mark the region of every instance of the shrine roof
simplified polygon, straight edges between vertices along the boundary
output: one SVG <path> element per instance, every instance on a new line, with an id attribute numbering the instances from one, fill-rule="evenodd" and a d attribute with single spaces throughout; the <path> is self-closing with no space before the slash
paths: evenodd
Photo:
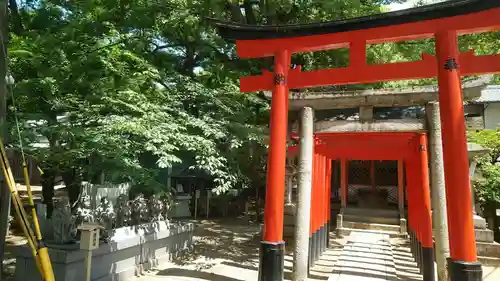
<path id="1" fill-rule="evenodd" d="M 221 36 L 227 40 L 249 40 L 283 38 L 328 34 L 360 30 L 365 29 L 391 26 L 449 17 L 464 15 L 488 10 L 494 8 L 500 7 L 500 0 L 453 0 L 451 1 L 443 2 L 419 7 L 379 14 L 342 20 L 304 24 L 276 25 L 251 25 L 226 22 L 214 19 L 210 19 L 217 27 Z"/>
<path id="2" fill-rule="evenodd" d="M 485 88 L 482 92 L 480 97 L 478 99 L 474 99 L 471 103 L 477 103 L 475 104 L 484 103 L 496 103 L 500 102 L 500 85 L 489 85 L 489 86 Z"/>
<path id="3" fill-rule="evenodd" d="M 290 92 L 289 97 L 290 101 L 289 110 L 298 110 L 305 106 L 311 106 L 317 110 L 321 110 L 339 108 L 350 108 L 362 106 L 390 107 L 397 106 L 413 106 L 424 105 L 429 102 L 438 100 L 438 88 L 435 84 L 430 86 L 412 87 L 397 89 L 373 89 L 345 91 L 339 90 L 335 91 L 315 90 L 311 90 L 296 92 Z M 475 79 L 461 83 L 465 100 L 474 100 L 480 97 L 482 93 L 488 86 L 493 76 L 491 75 L 485 75 Z M 270 98 L 272 94 L 269 90 L 264 92 L 266 98 Z"/>

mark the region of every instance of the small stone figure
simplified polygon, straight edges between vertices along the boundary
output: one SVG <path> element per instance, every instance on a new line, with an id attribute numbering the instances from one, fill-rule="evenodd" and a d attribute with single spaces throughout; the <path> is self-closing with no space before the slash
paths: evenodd
<path id="1" fill-rule="evenodd" d="M 62 200 L 56 203 L 52 215 L 53 234 L 54 242 L 60 244 L 66 244 L 74 241 L 76 235 L 77 229 L 75 225 L 75 219 L 71 212 L 71 207 L 67 198 L 63 198 Z"/>
<path id="2" fill-rule="evenodd" d="M 94 210 L 91 207 L 91 199 L 89 195 L 85 194 L 84 195 L 83 194 L 78 202 L 78 203 L 76 211 L 76 225 L 78 226 L 85 223 L 93 223 L 95 220 L 94 214 Z"/>
<path id="3" fill-rule="evenodd" d="M 164 219 L 162 213 L 163 209 L 164 209 L 163 205 L 163 201 L 157 198 L 153 197 L 149 200 L 148 208 L 149 206 L 149 211 L 150 221 L 153 222 L 161 221 Z"/>
<path id="4" fill-rule="evenodd" d="M 116 216 L 114 211 L 113 204 L 109 201 L 107 197 L 102 197 L 100 201 L 100 203 L 96 209 L 96 214 L 95 218 L 97 223 L 98 223 L 105 228 L 102 232 L 102 237 L 105 238 L 109 238 L 109 236 L 114 226 Z"/>
<path id="5" fill-rule="evenodd" d="M 146 199 L 145 199 L 143 194 L 140 194 L 133 200 L 132 205 L 132 224 L 134 225 L 138 225 L 149 221 L 149 210 Z"/>
<path id="6" fill-rule="evenodd" d="M 115 227 L 117 228 L 125 226 L 131 226 L 132 224 L 132 210 L 130 204 L 126 195 L 122 194 L 123 195 L 118 196 L 116 204 L 116 218 Z"/>
<path id="7" fill-rule="evenodd" d="M 169 193 L 161 197 L 162 203 L 163 201 L 163 206 L 162 215 L 164 220 L 168 220 L 169 214 L 170 213 L 173 199 L 172 198 L 171 193 Z"/>
<path id="8" fill-rule="evenodd" d="M 162 215 L 164 220 L 168 220 L 168 216 L 170 212 L 170 210 L 172 206 L 172 200 L 170 197 L 166 196 L 162 198 L 163 204 L 163 209 L 161 213 Z"/>

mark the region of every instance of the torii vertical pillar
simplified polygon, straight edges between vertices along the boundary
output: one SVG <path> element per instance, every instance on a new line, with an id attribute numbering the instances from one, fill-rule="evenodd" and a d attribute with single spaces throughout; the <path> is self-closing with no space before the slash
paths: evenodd
<path id="1" fill-rule="evenodd" d="M 460 64 L 458 60 L 459 56 L 457 33 L 453 31 L 443 31 L 436 34 L 436 47 L 438 74 L 439 97 L 443 144 L 443 151 L 447 204 L 447 211 L 451 259 L 448 262 L 448 273 L 451 281 L 466 280 L 473 281 L 482 280 L 482 271 L 481 264 L 477 261 L 476 245 L 471 202 L 471 193 L 469 175 L 468 156 L 461 85 L 459 69 Z"/>
<path id="2" fill-rule="evenodd" d="M 327 229 L 326 246 L 328 249 L 330 245 L 330 241 L 331 219 L 331 191 L 332 185 L 331 187 L 332 177 L 332 160 L 331 158 L 327 158 L 327 174 L 326 178 L 327 184 L 326 183 L 327 195 L 327 211 L 326 209 L 327 215 L 327 223 L 326 225 Z"/>
<path id="3" fill-rule="evenodd" d="M 274 60 L 275 84 L 272 95 L 270 123 L 270 143 L 268 152 L 267 173 L 266 199 L 264 213 L 263 240 L 261 244 L 260 254 L 259 281 L 282 281 L 284 277 L 284 252 L 285 243 L 283 240 L 284 196 L 286 152 L 288 108 L 288 95 L 287 78 L 289 67 L 289 54 L 285 49 L 275 54 Z"/>
<path id="4" fill-rule="evenodd" d="M 401 159 L 397 161 L 398 169 L 397 167 L 398 177 L 398 184 L 397 191 L 398 203 L 398 207 L 400 219 L 400 234 L 405 235 L 407 234 L 407 221 L 405 216 L 404 195 L 404 183 L 405 185 L 404 176 L 404 164 L 403 159 Z"/>
<path id="5" fill-rule="evenodd" d="M 417 163 L 418 179 L 418 187 L 417 189 L 420 207 L 420 214 L 419 214 L 421 225 L 420 224 L 421 238 L 422 259 L 423 281 L 435 281 L 434 251 L 432 225 L 431 205 L 429 181 L 429 171 L 427 140 L 425 134 L 419 134 L 417 142 L 418 150 L 416 159 Z"/>
<path id="6" fill-rule="evenodd" d="M 343 219 L 343 213 L 347 206 L 347 200 L 348 190 L 347 192 L 348 186 L 348 167 L 347 165 L 348 163 L 346 158 L 342 158 L 339 160 L 340 164 L 340 188 L 341 206 L 339 214 L 338 214 L 336 220 L 337 218 L 337 236 L 342 237 Z"/>
<path id="7" fill-rule="evenodd" d="M 299 162 L 298 173 L 297 212 L 295 217 L 296 221 L 295 228 L 295 249 L 294 253 L 292 279 L 295 281 L 306 281 L 308 276 L 309 253 L 310 237 L 309 239 L 310 229 L 310 225 L 312 184 L 313 152 L 314 139 L 313 137 L 314 117 L 313 108 L 306 107 L 301 110 L 300 135 Z"/>
<path id="8" fill-rule="evenodd" d="M 433 211 L 433 223 L 435 242 L 435 250 L 438 279 L 440 281 L 448 281 L 448 276 L 446 266 L 449 255 L 448 222 L 447 223 L 445 184 L 444 172 L 443 153 L 439 103 L 435 102 L 431 102 L 425 107 L 428 122 L 429 142 L 429 152 L 430 160 L 432 200 L 431 203 Z"/>

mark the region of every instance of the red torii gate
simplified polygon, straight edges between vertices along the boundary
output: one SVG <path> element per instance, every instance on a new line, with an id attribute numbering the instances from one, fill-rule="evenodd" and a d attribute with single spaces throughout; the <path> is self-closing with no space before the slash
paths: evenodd
<path id="1" fill-rule="evenodd" d="M 237 54 L 242 58 L 257 58 L 274 56 L 274 72 L 265 71 L 260 75 L 240 78 L 240 91 L 245 92 L 264 90 L 273 90 L 270 123 L 270 142 L 268 162 L 265 214 L 259 280 L 283 280 L 283 239 L 282 234 L 288 106 L 288 89 L 319 86 L 378 82 L 382 81 L 416 79 L 438 77 L 439 97 L 441 112 L 442 131 L 451 260 L 448 267 L 451 280 L 481 280 L 481 265 L 477 260 L 474 229 L 472 216 L 471 197 L 461 83 L 461 75 L 500 73 L 500 55 L 475 56 L 473 50 L 460 54 L 458 50 L 458 35 L 500 30 L 500 0 L 456 0 L 407 10 L 346 20 L 300 25 L 266 26 L 256 26 L 223 22 L 214 20 L 222 37 L 229 40 L 236 40 Z M 420 61 L 368 65 L 366 61 L 366 45 L 380 43 L 422 39 L 436 38 L 436 56 L 424 54 Z M 350 63 L 348 67 L 304 72 L 300 67 L 290 69 L 291 54 L 332 49 L 350 48 Z"/>
<path id="2" fill-rule="evenodd" d="M 327 164 L 336 159 L 340 159 L 341 165 L 341 190 L 342 204 L 345 204 L 347 195 L 347 160 L 396 160 L 405 162 L 408 181 L 407 187 L 409 212 L 408 217 L 409 231 L 414 245 L 413 250 L 418 260 L 418 264 L 422 269 L 425 281 L 434 280 L 434 253 L 432 233 L 432 221 L 430 200 L 429 179 L 427 164 L 427 140 L 425 132 L 336 132 L 332 133 L 319 133 L 315 134 L 316 143 L 314 148 L 313 183 L 311 211 L 310 240 L 310 264 L 314 265 L 320 255 L 327 247 L 330 218 L 331 167 Z M 288 156 L 294 156 L 298 154 L 300 144 L 288 147 Z M 321 166 L 326 159 L 326 166 Z"/>

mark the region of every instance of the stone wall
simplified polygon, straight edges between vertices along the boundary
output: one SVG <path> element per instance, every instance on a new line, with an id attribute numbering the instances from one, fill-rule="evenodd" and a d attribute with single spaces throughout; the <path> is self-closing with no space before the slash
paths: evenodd
<path id="1" fill-rule="evenodd" d="M 162 221 L 131 227 L 123 227 L 114 230 L 108 243 L 101 243 L 100 247 L 92 252 L 92 260 L 91 281 L 125 281 L 141 274 L 145 271 L 157 266 L 162 263 L 173 259 L 191 247 L 194 227 L 192 223 L 169 223 Z M 84 281 L 85 263 L 85 257 L 87 252 L 79 249 L 79 244 L 61 245 L 49 245 L 49 252 L 55 276 L 56 281 Z M 41 279 L 30 250 L 25 244 L 15 249 L 16 261 L 15 281 L 41 281 Z"/>

